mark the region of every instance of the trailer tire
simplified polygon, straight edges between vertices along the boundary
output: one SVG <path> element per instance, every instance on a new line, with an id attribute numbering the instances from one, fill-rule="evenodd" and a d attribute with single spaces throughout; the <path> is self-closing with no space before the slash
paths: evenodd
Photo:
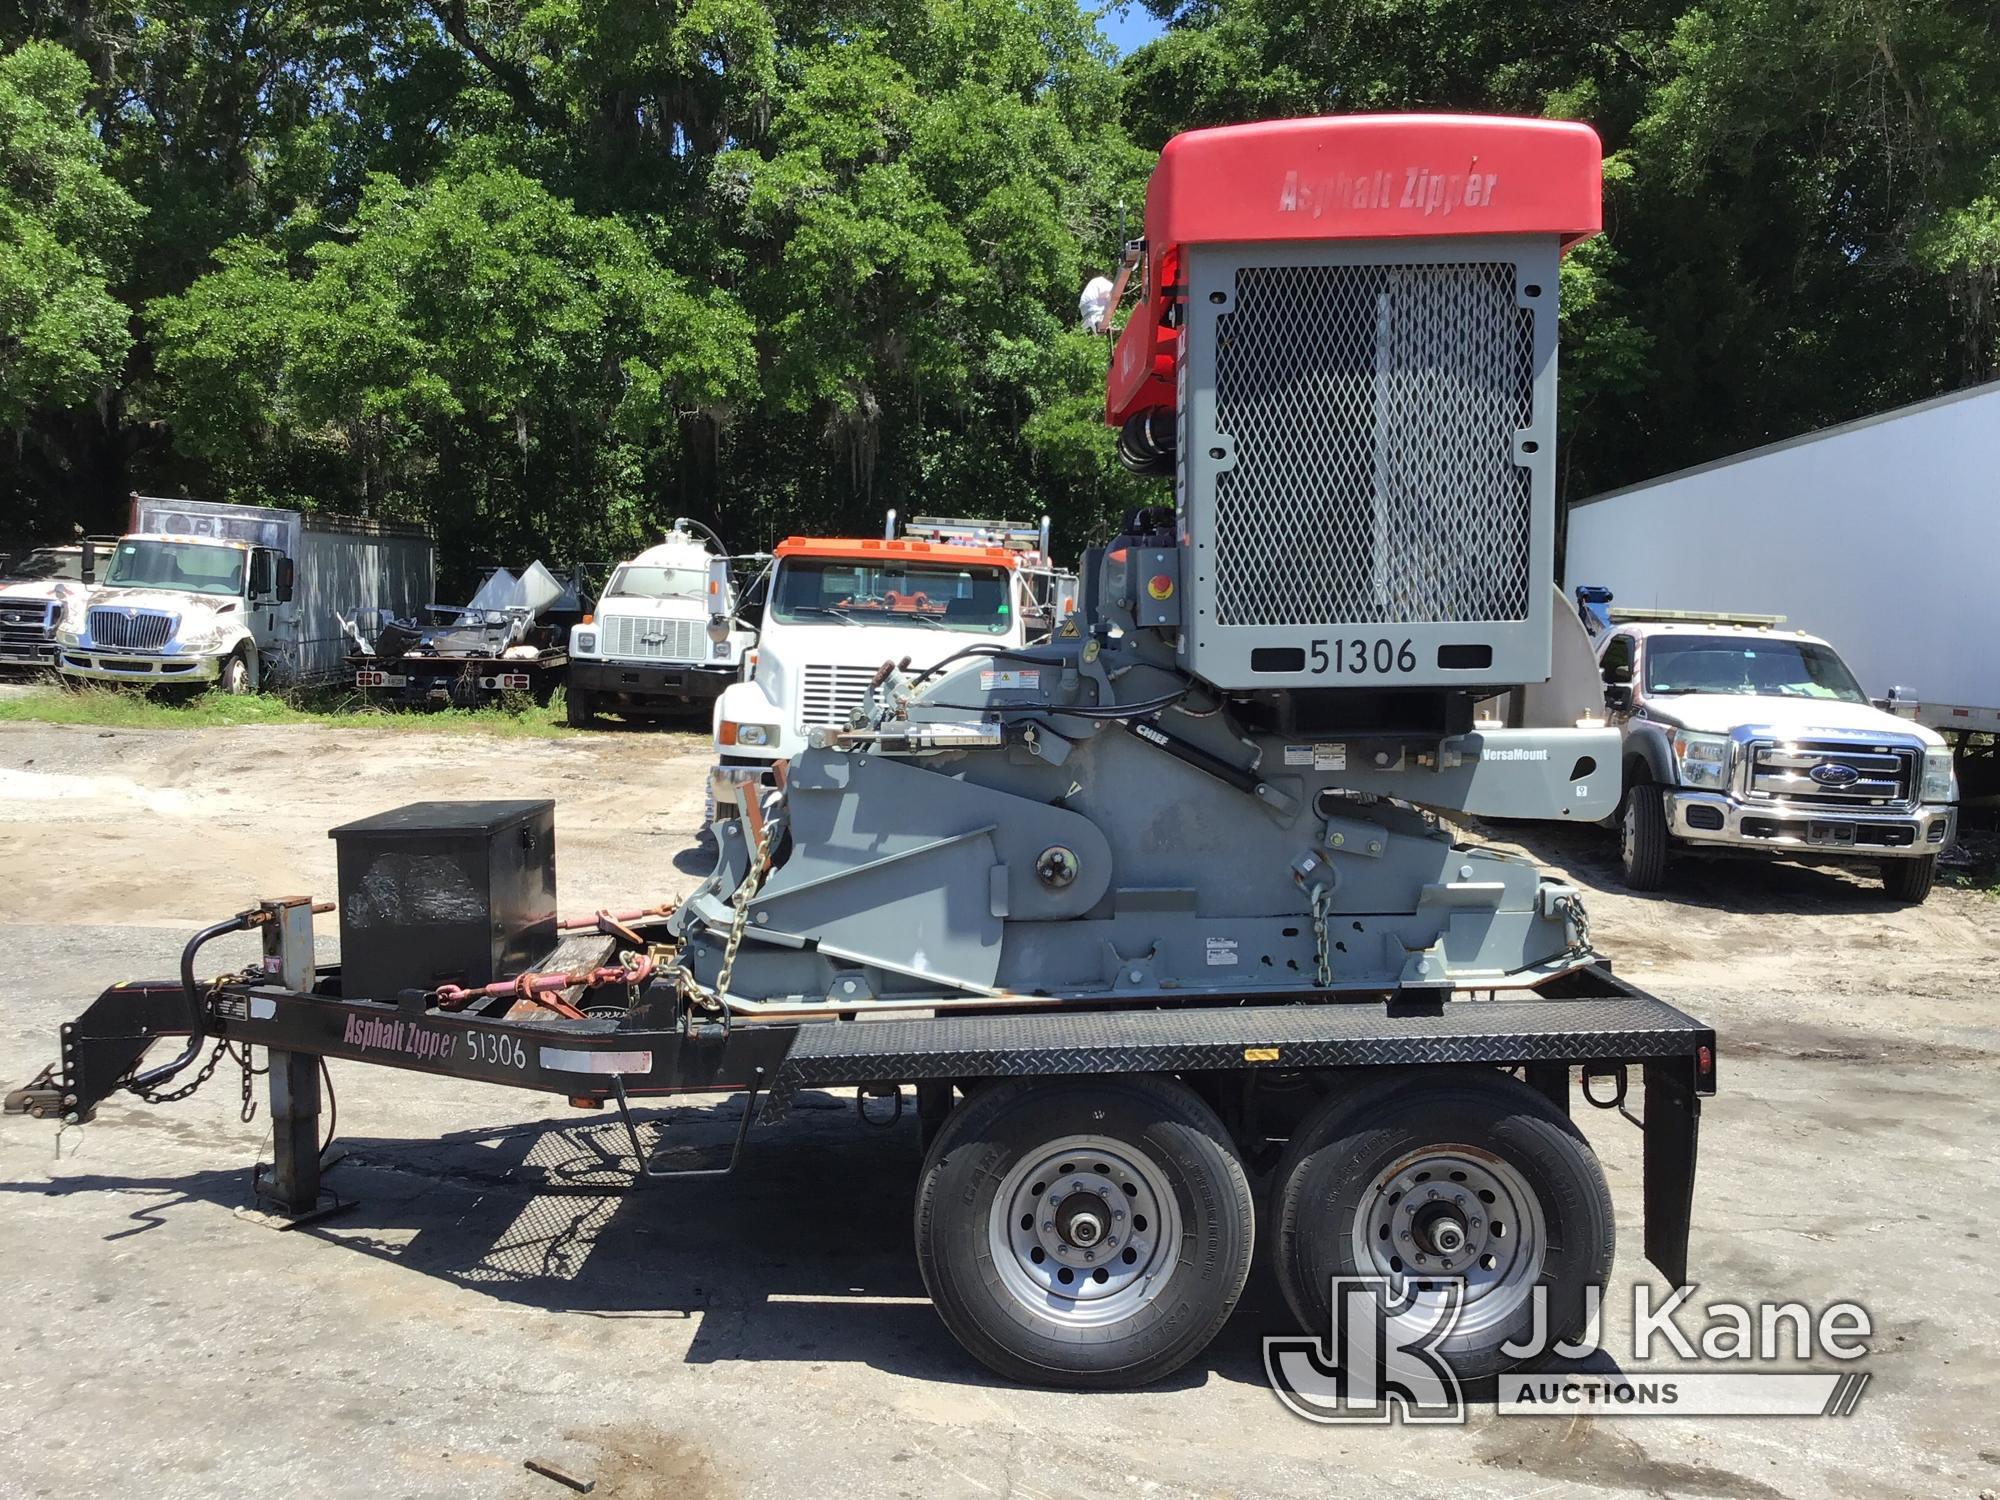
<path id="1" fill-rule="evenodd" d="M 1465 1299 L 1453 1331 L 1435 1346 L 1463 1385 L 1481 1391 L 1506 1370 L 1537 1362 L 1505 1354 L 1502 1345 L 1529 1337 L 1540 1287 L 1549 1333 L 1544 1349 L 1583 1333 L 1591 1309 L 1586 1288 L 1603 1286 L 1613 1263 L 1615 1233 L 1610 1196 L 1601 1168 L 1583 1136 L 1555 1105 L 1525 1083 L 1492 1069 L 1432 1069 L 1330 1100 L 1295 1134 L 1273 1180 L 1273 1265 L 1286 1300 L 1305 1333 L 1326 1337 L 1333 1326 L 1332 1283 L 1335 1277 L 1403 1277 L 1424 1296 L 1423 1271 L 1463 1280 Z M 1464 1239 L 1446 1256 L 1432 1239 L 1449 1223 Z"/>
<path id="2" fill-rule="evenodd" d="M 594 705 L 588 693 L 572 686 L 566 689 L 566 720 L 569 727 L 581 729 L 592 727 L 595 717 Z"/>
<path id="3" fill-rule="evenodd" d="M 1921 904 L 1926 900 L 1933 887 L 1937 858 L 1934 854 L 1915 858 L 1886 860 L 1881 863 L 1881 876 L 1887 896 L 1895 902 L 1912 905 Z"/>
<path id="4" fill-rule="evenodd" d="M 1665 882 L 1668 857 L 1668 835 L 1663 790 L 1655 783 L 1637 783 L 1626 789 L 1624 810 L 1620 825 L 1620 867 L 1622 880 L 1629 890 L 1651 892 L 1661 889 Z"/>
<path id="5" fill-rule="evenodd" d="M 249 694 L 253 689 L 252 673 L 249 661 L 245 653 L 240 650 L 231 655 L 221 666 L 216 681 L 217 690 L 229 696 L 241 696 Z"/>
<path id="6" fill-rule="evenodd" d="M 1043 1386 L 1094 1389 L 1135 1387 L 1161 1379 L 1198 1355 L 1227 1321 L 1247 1279 L 1253 1246 L 1254 1208 L 1245 1170 L 1216 1114 L 1184 1084 L 1166 1078 L 1135 1075 L 1070 1081 L 1004 1082 L 974 1092 L 942 1120 L 923 1170 L 914 1216 L 917 1257 L 924 1282 L 946 1326 L 972 1356 L 1005 1378 Z"/>

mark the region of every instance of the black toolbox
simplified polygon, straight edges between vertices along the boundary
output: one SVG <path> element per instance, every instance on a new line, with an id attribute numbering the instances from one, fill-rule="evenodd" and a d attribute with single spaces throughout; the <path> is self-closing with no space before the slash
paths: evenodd
<path id="1" fill-rule="evenodd" d="M 552 800 L 488 800 L 417 802 L 335 828 L 328 835 L 336 842 L 343 995 L 387 1000 L 408 989 L 429 990 L 444 982 L 479 986 L 532 968 L 557 946 L 556 879 Z"/>

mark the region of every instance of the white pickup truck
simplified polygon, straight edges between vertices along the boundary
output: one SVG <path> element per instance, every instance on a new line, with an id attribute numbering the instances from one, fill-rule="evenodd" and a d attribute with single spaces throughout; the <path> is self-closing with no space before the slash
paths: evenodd
<path id="1" fill-rule="evenodd" d="M 1957 794 L 1951 753 L 1938 733 L 1874 708 L 1833 646 L 1815 636 L 1725 617 L 1635 618 L 1613 609 L 1599 636 L 1598 656 L 1610 719 L 1623 731 L 1624 795 L 1619 817 L 1622 874 L 1633 890 L 1659 889 L 1672 855 L 1758 855 L 1807 863 L 1875 862 L 1890 897 L 1915 904 L 1929 895 L 1938 855 L 1954 838 Z"/>
<path id="2" fill-rule="evenodd" d="M 743 680 L 730 685 L 715 702 L 714 729 L 718 759 L 717 800 L 734 803 L 734 786 L 768 781 L 775 764 L 801 752 L 813 728 L 845 726 L 885 662 L 904 663 L 917 672 L 970 649 L 1021 646 L 1046 636 L 1062 612 L 1075 604 L 1074 579 L 1046 562 L 1046 520 L 1041 531 L 998 523 L 918 519 L 902 537 L 875 539 L 789 538 L 777 546 L 755 646 L 745 656 Z M 1009 662 L 996 659 L 995 670 L 1009 670 Z"/>

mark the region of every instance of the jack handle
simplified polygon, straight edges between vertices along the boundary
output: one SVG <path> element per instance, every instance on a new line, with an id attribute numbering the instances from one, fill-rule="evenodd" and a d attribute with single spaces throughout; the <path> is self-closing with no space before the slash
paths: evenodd
<path id="1" fill-rule="evenodd" d="M 188 1040 L 183 1050 L 172 1060 L 137 1075 L 129 1083 L 135 1089 L 150 1088 L 178 1074 L 196 1058 L 204 1041 L 205 1006 L 194 972 L 195 959 L 201 948 L 215 938 L 232 932 L 245 931 L 267 924 L 274 919 L 273 910 L 267 907 L 250 909 L 198 931 L 184 947 L 180 965 L 181 984 L 188 1011 Z M 315 914 L 334 910 L 330 902 L 313 905 Z"/>

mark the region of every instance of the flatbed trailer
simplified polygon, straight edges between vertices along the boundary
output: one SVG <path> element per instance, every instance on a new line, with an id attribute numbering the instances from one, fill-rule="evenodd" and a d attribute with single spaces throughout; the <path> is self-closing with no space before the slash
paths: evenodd
<path id="1" fill-rule="evenodd" d="M 135 1086 L 140 1062 L 154 1043 L 182 1038 L 186 1057 L 208 1043 L 267 1047 L 275 1146 L 271 1169 L 253 1180 L 278 1217 L 308 1219 L 339 1203 L 320 1183 L 320 1060 L 335 1059 L 557 1095 L 583 1108 L 617 1107 L 634 1146 L 635 1179 L 726 1174 L 737 1163 L 753 1125 L 776 1126 L 802 1091 L 853 1087 L 865 1096 L 912 1090 L 927 1137 L 958 1098 L 998 1079 L 1034 1084 L 1140 1075 L 1179 1079 L 1213 1104 L 1249 1162 L 1268 1152 L 1284 1121 L 1267 1108 L 1305 1077 L 1339 1081 L 1342 1089 L 1426 1069 L 1510 1071 L 1568 1115 L 1577 1093 L 1597 1107 L 1624 1109 L 1631 1069 L 1643 1078 L 1645 1256 L 1675 1285 L 1684 1281 L 1701 1101 L 1717 1089 L 1716 1037 L 1713 1028 L 1618 978 L 1603 960 L 1531 992 L 1401 992 L 1369 998 L 1186 1004 L 1125 1001 L 1087 1006 L 1075 998 L 1047 997 L 1047 1009 L 798 1021 L 711 1021 L 683 1005 L 667 983 L 578 987 L 580 1018 L 528 1009 L 502 995 L 489 1003 L 506 1015 L 449 1008 L 420 991 L 387 998 L 344 995 L 339 964 L 305 966 L 312 928 L 297 899 L 269 903 L 198 933 L 184 954 L 182 978 L 116 984 L 60 1032 L 61 1062 L 9 1102 L 14 1111 L 79 1124 L 107 1098 Z M 633 1101 L 689 1094 L 747 1095 L 735 1147 L 726 1166 L 688 1171 L 655 1168 L 632 1112 Z M 266 934 L 266 964 L 204 986 L 193 977 L 197 952 L 214 936 L 258 927 Z M 292 985 L 270 978 L 291 968 Z"/>
<path id="2" fill-rule="evenodd" d="M 391 660 L 351 652 L 348 658 L 355 686 L 371 700 L 416 708 L 439 707 L 472 707 L 508 692 L 529 693 L 538 703 L 547 703 L 566 678 L 569 660 L 567 650 L 550 648 L 531 658 L 498 658 L 490 656 L 411 655 Z"/>

